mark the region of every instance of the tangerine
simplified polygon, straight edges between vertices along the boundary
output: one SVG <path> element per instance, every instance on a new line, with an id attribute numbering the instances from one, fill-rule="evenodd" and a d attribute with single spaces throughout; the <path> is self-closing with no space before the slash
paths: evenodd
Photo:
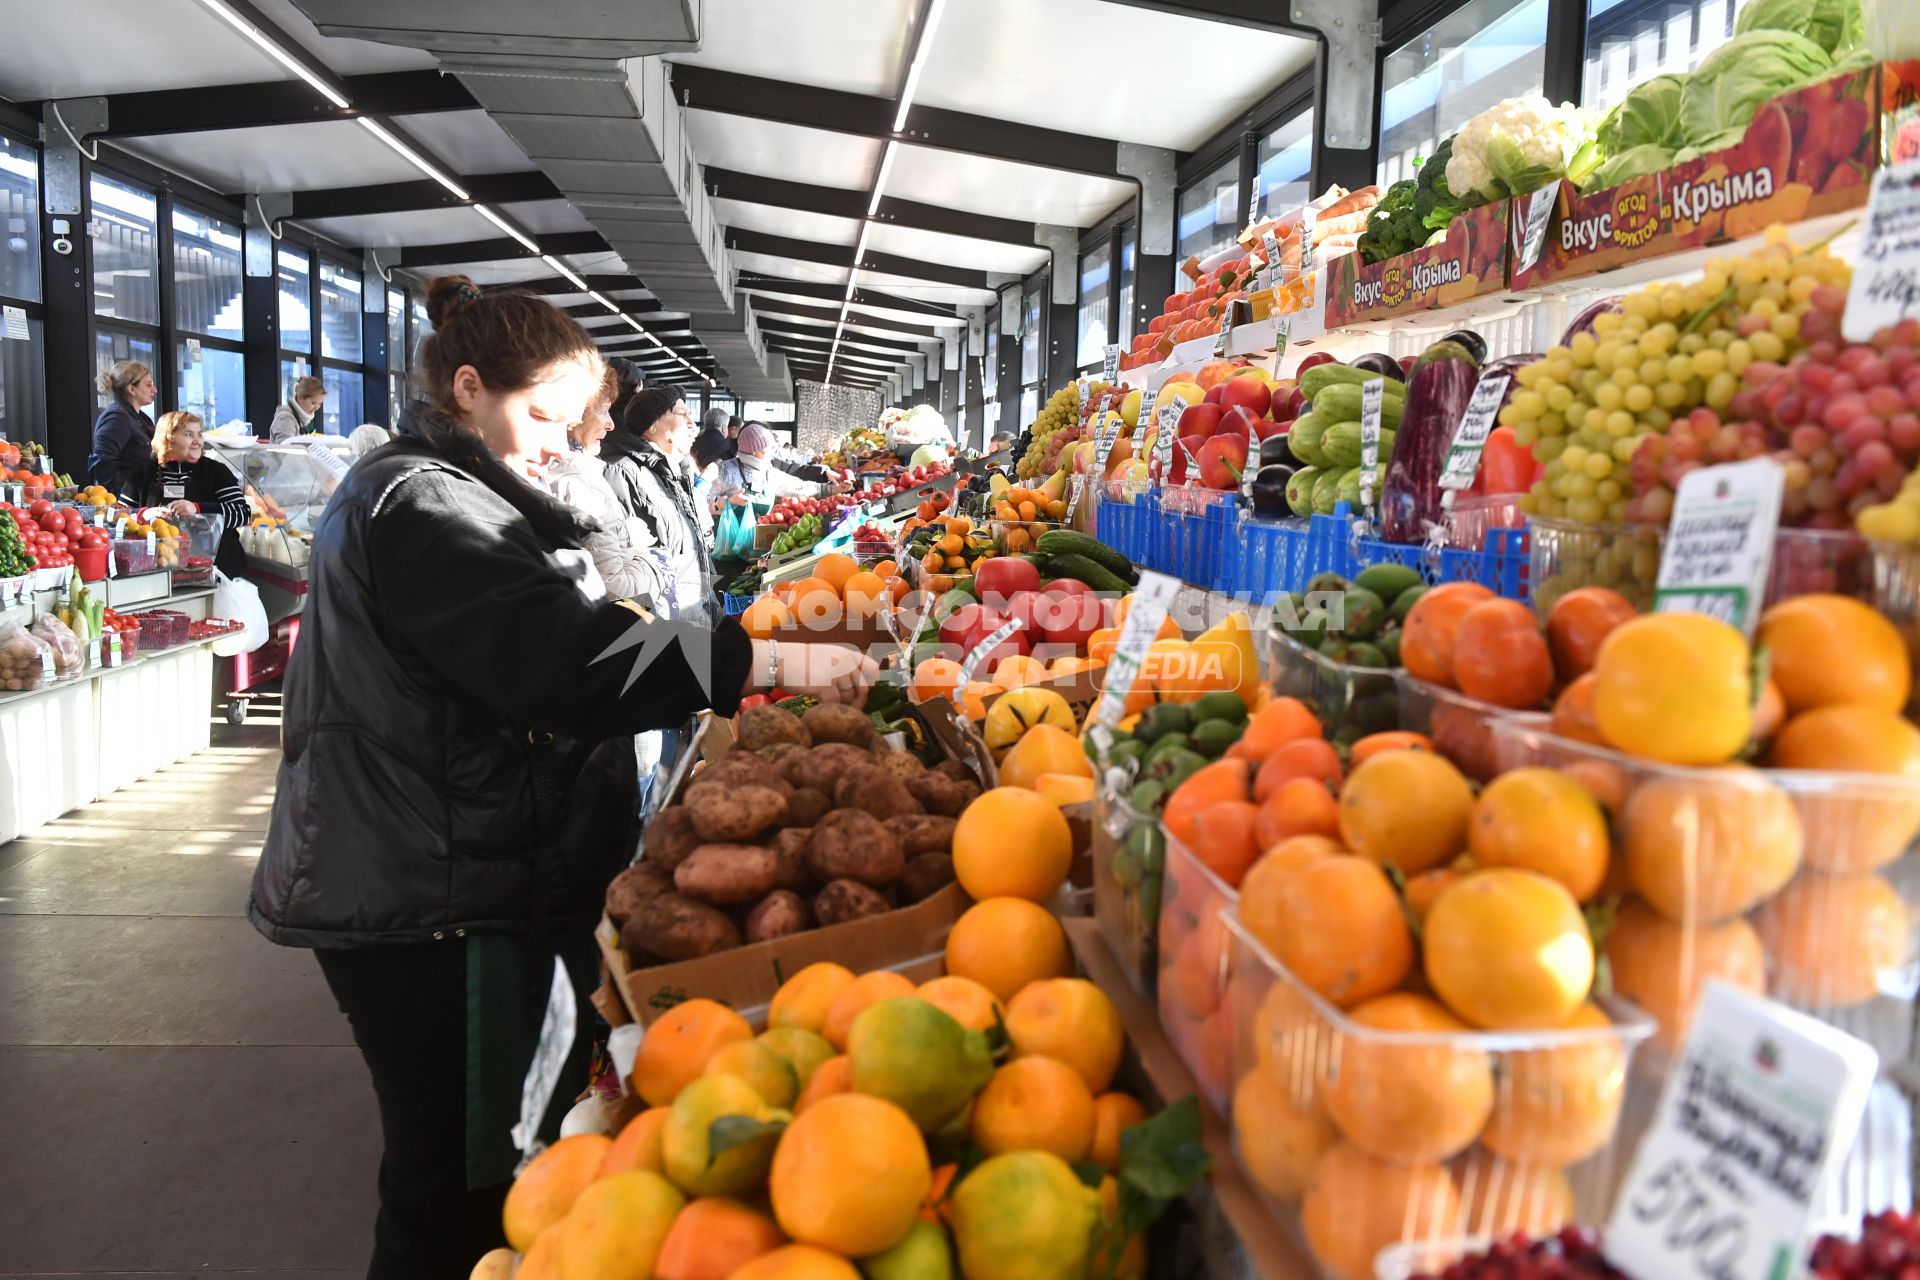
<path id="1" fill-rule="evenodd" d="M 912 1227 L 931 1185 L 931 1168 L 922 1134 L 903 1110 L 881 1099 L 850 1093 L 825 1099 L 796 1117 L 783 1135 L 772 1163 L 769 1186 L 774 1213 L 782 1229 L 792 1239 L 856 1257 L 878 1253 L 900 1242 Z"/>
<path id="2" fill-rule="evenodd" d="M 1258 834 L 1261 809 L 1250 800 L 1230 800 L 1216 803 L 1197 812 L 1192 819 L 1192 839 L 1187 848 L 1194 858 L 1230 887 L 1237 887 L 1252 864 L 1259 857 L 1262 846 Z"/>
<path id="3" fill-rule="evenodd" d="M 962 887 L 976 900 L 1013 896 L 1040 903 L 1051 897 L 1067 879 L 1073 856 L 1073 836 L 1058 806 L 1020 782 L 1013 781 L 1002 766 L 1003 785 L 982 793 L 962 812 L 954 828 L 951 849 L 955 875 Z M 1072 735 L 1046 724 L 1031 728 L 1007 758 L 1011 764 L 1031 739 L 1045 747 L 1057 735 L 1074 757 L 1086 767 L 1085 755 Z"/>
<path id="4" fill-rule="evenodd" d="M 504 1233 L 509 1246 L 525 1255 L 544 1232 L 565 1218 L 582 1191 L 598 1178 L 612 1141 L 603 1135 L 581 1134 L 562 1138 L 536 1156 L 515 1179 L 506 1196 L 502 1212 Z"/>
<path id="5" fill-rule="evenodd" d="M 1502 1055 L 1502 1084 L 1498 1103 L 1479 1139 L 1487 1149 L 1522 1166 L 1566 1167 L 1580 1162 L 1604 1146 L 1613 1136 L 1625 1094 L 1626 1060 L 1618 1034 L 1602 1009 L 1589 1002 L 1577 1010 L 1550 1046 L 1515 1050 Z"/>
<path id="6" fill-rule="evenodd" d="M 1455 582 L 1434 587 L 1425 592 L 1409 612 L 1403 626 L 1400 654 L 1403 666 L 1413 677 L 1448 688 L 1457 688 L 1454 665 L 1457 629 L 1466 614 L 1479 604 L 1496 599 L 1494 593 L 1477 583 Z"/>
<path id="7" fill-rule="evenodd" d="M 1375 755 L 1353 772 L 1339 798 L 1340 835 L 1350 851 L 1378 863 L 1392 865 L 1408 875 L 1446 863 L 1466 847 L 1474 799 L 1469 783 L 1452 762 L 1438 753 L 1416 750 L 1396 750 Z"/>
<path id="8" fill-rule="evenodd" d="M 1606 816 L 1596 800 L 1574 780 L 1551 768 L 1527 767 L 1501 774 L 1488 784 L 1474 804 L 1469 829 L 1468 850 L 1480 867 L 1516 867 L 1539 872 L 1559 882 L 1581 903 L 1596 895 L 1606 878 L 1610 840 Z"/>
<path id="9" fill-rule="evenodd" d="M 627 1122 L 613 1140 L 605 1154 L 597 1176 L 603 1178 L 618 1173 L 639 1170 L 662 1171 L 660 1134 L 670 1108 L 659 1106 L 647 1108 Z"/>
<path id="10" fill-rule="evenodd" d="M 1743 635 L 1727 623 L 1703 615 L 1675 613 L 1641 616 L 1614 629 L 1603 643 L 1595 663 L 1594 711 L 1596 723 L 1608 744 L 1636 757 L 1684 765 L 1714 765 L 1731 759 L 1749 740 L 1752 722 L 1751 654 Z"/>
<path id="11" fill-rule="evenodd" d="M 1072 971 L 1065 934 L 1058 919 L 1039 904 L 1020 898 L 998 897 L 975 902 L 953 925 L 944 948 L 947 973 L 976 980 L 1004 1003 L 1030 981 L 1066 975 Z"/>
<path id="12" fill-rule="evenodd" d="M 1613 630 L 1638 616 L 1634 606 L 1622 595 L 1606 587 L 1591 586 L 1574 589 L 1559 597 L 1549 610 L 1546 622 L 1547 639 L 1554 667 L 1560 680 L 1574 682 L 1592 669 L 1601 645 Z"/>
<path id="13" fill-rule="evenodd" d="M 1765 991 L 1765 958 L 1760 938 L 1746 919 L 1737 916 L 1717 924 L 1693 927 L 1668 919 L 1636 897 L 1622 904 L 1604 944 L 1616 994 L 1643 1008 L 1657 1023 L 1656 1041 L 1671 1050 L 1682 1044 L 1695 1007 L 1707 978 L 1715 978 L 1757 995 Z"/>
<path id="14" fill-rule="evenodd" d="M 776 1128 L 770 1128 L 746 1142 L 722 1151 L 714 1150 L 713 1131 L 716 1120 L 742 1118 L 771 1126 L 786 1114 L 769 1108 L 749 1084 L 735 1075 L 702 1076 L 683 1089 L 671 1107 L 661 1135 L 663 1165 L 667 1178 L 690 1195 L 740 1195 L 754 1189 L 764 1181 L 774 1153 Z"/>
<path id="15" fill-rule="evenodd" d="M 1281 696 L 1274 699 L 1251 716 L 1235 748 L 1243 751 L 1247 758 L 1262 761 L 1286 743 L 1300 739 L 1319 739 L 1323 732 L 1320 720 L 1304 703 L 1290 696 Z"/>
<path id="16" fill-rule="evenodd" d="M 1427 735 L 1415 732 L 1394 730 L 1370 734 L 1355 741 L 1348 752 L 1348 766 L 1354 769 L 1373 756 L 1387 751 L 1406 749 L 1431 751 L 1435 749 L 1432 741 Z"/>
<path id="17" fill-rule="evenodd" d="M 1268 754 L 1255 776 L 1253 787 L 1253 799 L 1257 802 L 1264 802 L 1279 790 L 1282 784 L 1292 779 L 1309 778 L 1337 790 L 1343 778 L 1343 771 L 1338 753 L 1330 742 L 1320 738 L 1298 738 L 1282 744 Z"/>
<path id="18" fill-rule="evenodd" d="M 915 991 L 918 997 L 945 1012 L 967 1029 L 984 1033 L 991 1031 L 1004 1017 L 1004 1009 L 993 993 L 977 982 L 954 975 L 942 975 L 924 983 Z"/>
<path id="19" fill-rule="evenodd" d="M 1137 1099 L 1123 1092 L 1108 1092 L 1094 1098 L 1095 1127 L 1093 1140 L 1088 1153 L 1088 1158 L 1110 1170 L 1116 1168 L 1120 1153 L 1121 1135 L 1127 1130 L 1149 1119 L 1149 1112 Z"/>
<path id="20" fill-rule="evenodd" d="M 1908 962 L 1910 949 L 1906 910 L 1899 894 L 1879 875 L 1826 875 L 1804 874 L 1758 910 L 1753 923 L 1771 962 L 1770 995 L 1804 1008 L 1829 1009 L 1862 1003 L 1882 993 L 1884 980 Z"/>
<path id="21" fill-rule="evenodd" d="M 961 1273 L 970 1280 L 1041 1280 L 1048 1277 L 1076 1277 L 1085 1273 L 1100 1212 L 1098 1192 L 1083 1184 L 1067 1162 L 1045 1151 L 1020 1151 L 990 1157 L 960 1179 L 950 1199 L 949 1213 Z"/>
<path id="22" fill-rule="evenodd" d="M 740 1015 L 716 1001 L 696 997 L 673 1007 L 648 1028 L 635 1057 L 631 1080 L 636 1092 L 651 1106 L 668 1106 L 685 1086 L 700 1077 L 709 1058 L 730 1041 L 753 1039 L 752 1027 Z"/>
<path id="23" fill-rule="evenodd" d="M 1087 1158 L 1095 1134 L 1094 1098 L 1079 1073 L 1069 1064 L 1039 1054 L 1017 1057 L 995 1071 L 974 1102 L 970 1123 L 971 1137 L 990 1155 L 1029 1150 L 1047 1151 L 1071 1163 Z"/>
<path id="24" fill-rule="evenodd" d="M 1090 1092 L 1097 1095 L 1106 1089 L 1117 1072 L 1124 1047 L 1124 1035 L 1117 1010 L 1105 993 L 1094 983 L 1081 978 L 1054 978 L 1031 982 L 1007 1004 L 1005 1023 L 1016 1058 L 1035 1054 L 1052 1058 L 1070 1065 L 1082 1078 Z"/>
<path id="25" fill-rule="evenodd" d="M 1301 836 L 1318 836 L 1330 839 L 1339 835 L 1339 808 L 1336 796 L 1326 785 L 1309 778 L 1293 778 L 1282 784 L 1258 809 L 1254 833 L 1256 841 L 1263 848 L 1270 848 L 1290 838 Z"/>
<path id="26" fill-rule="evenodd" d="M 851 1060 L 847 1055 L 841 1054 L 827 1060 L 815 1070 L 795 1103 L 796 1114 L 804 1111 L 825 1098 L 852 1091 Z"/>
<path id="27" fill-rule="evenodd" d="M 1905 707 L 1910 689 L 1912 668 L 1905 644 L 1894 625 L 1871 606 L 1843 595 L 1818 593 L 1795 596 L 1767 609 L 1761 617 L 1755 643 L 1767 652 L 1769 676 L 1779 687 L 1789 714 L 1797 714 L 1809 708 L 1839 703 L 1865 705 L 1896 713 Z"/>
<path id="28" fill-rule="evenodd" d="M 1189 929 L 1167 931 L 1165 937 L 1167 957 L 1161 973 L 1160 998 L 1166 1010 L 1196 1021 L 1210 1017 L 1220 1005 L 1223 996 L 1228 966 L 1229 931 L 1223 914 L 1209 910 L 1203 913 Z"/>
<path id="29" fill-rule="evenodd" d="M 1350 1023 L 1366 1031 L 1342 1033 L 1334 1051 L 1339 1068 L 1323 1086 L 1324 1110 L 1348 1141 L 1373 1156 L 1405 1163 L 1445 1160 L 1472 1144 L 1494 1107 L 1493 1076 L 1486 1052 L 1470 1047 L 1469 1027 L 1435 1001 L 1418 994 L 1392 993 L 1361 1003 L 1346 1012 Z M 1410 1042 L 1403 1035 L 1422 1037 Z"/>
<path id="30" fill-rule="evenodd" d="M 1673 920 L 1710 924 L 1742 913 L 1786 886 L 1801 862 L 1803 837 L 1799 816 L 1788 795 L 1757 770 L 1734 764 L 1694 776 L 1658 775 L 1639 784 L 1625 808 L 1622 840 L 1630 883 L 1650 904 Z"/>
<path id="31" fill-rule="evenodd" d="M 793 1105 L 801 1084 L 796 1068 L 775 1050 L 756 1039 L 730 1042 L 709 1057 L 703 1075 L 731 1074 L 743 1079 L 771 1106 L 785 1108 Z"/>
<path id="32" fill-rule="evenodd" d="M 1377 863 L 1354 856 L 1324 856 L 1308 862 L 1283 878 L 1257 920 L 1245 921 L 1255 938 L 1310 989 L 1345 1008 L 1398 987 L 1413 967 L 1413 940 L 1393 886 Z"/>
<path id="33" fill-rule="evenodd" d="M 1304 1194 L 1316 1163 L 1340 1140 L 1338 1132 L 1319 1107 L 1298 1108 L 1288 1092 L 1259 1070 L 1247 1073 L 1235 1087 L 1230 1111 L 1237 1154 L 1245 1171 L 1259 1189 L 1274 1200 L 1287 1204 L 1297 1203 Z"/>
<path id="34" fill-rule="evenodd" d="M 1461 1206 L 1457 1186 L 1444 1167 L 1436 1164 L 1399 1164 L 1376 1159 L 1347 1142 L 1331 1148 L 1314 1167 L 1301 1207 L 1301 1227 L 1318 1263 L 1337 1280 L 1373 1280 L 1373 1260 L 1383 1249 L 1406 1240 L 1428 1240 L 1457 1235 Z"/>
<path id="35" fill-rule="evenodd" d="M 681 1210 L 661 1245 L 653 1270 L 654 1280 L 728 1280 L 739 1267 L 787 1243 L 787 1239 L 772 1218 L 731 1198 L 713 1197 L 693 1201 Z"/>
<path id="36" fill-rule="evenodd" d="M 1527 709 L 1539 706 L 1548 696 L 1554 685 L 1554 665 L 1530 608 L 1511 599 L 1490 599 L 1475 605 L 1462 616 L 1455 630 L 1453 673 L 1456 685 L 1463 694 L 1501 707 Z"/>
<path id="37" fill-rule="evenodd" d="M 599 1179 L 582 1191 L 560 1226 L 555 1256 L 560 1275 L 591 1276 L 608 1280 L 651 1280 L 655 1275 L 655 1263 L 667 1235 L 687 1200 L 663 1175 L 648 1171 L 631 1171 Z"/>
<path id="38" fill-rule="evenodd" d="M 1240 918 L 1257 939 L 1277 935 L 1282 928 L 1275 914 L 1279 893 L 1286 879 L 1296 870 L 1323 857 L 1341 855 L 1346 852 L 1336 841 L 1325 836 L 1309 834 L 1289 837 L 1274 843 L 1242 879 L 1238 909 Z"/>
<path id="39" fill-rule="evenodd" d="M 816 962 L 805 967 L 782 984 L 770 1001 L 767 1019 L 769 1027 L 794 1027 L 818 1034 L 825 1023 L 828 1010 L 836 997 L 854 981 L 855 975 L 845 967 L 833 962 Z"/>
<path id="40" fill-rule="evenodd" d="M 733 1272 L 728 1280 L 862 1280 L 859 1271 L 845 1259 L 831 1252 L 801 1244 L 788 1244 L 755 1258 Z"/>
<path id="41" fill-rule="evenodd" d="M 846 1052 L 852 1025 L 861 1013 L 881 1000 L 912 995 L 914 990 L 913 982 L 893 970 L 877 970 L 859 976 L 841 990 L 830 1004 L 820 1033 L 834 1049 L 842 1053 Z"/>
<path id="42" fill-rule="evenodd" d="M 1197 770 L 1176 788 L 1168 798 L 1162 812 L 1162 822 L 1171 836 L 1190 848 L 1193 844 L 1195 819 L 1199 813 L 1218 803 L 1250 800 L 1252 773 L 1248 760 L 1230 758 L 1216 761 Z"/>
<path id="43" fill-rule="evenodd" d="M 817 1069 L 835 1054 L 833 1048 L 819 1035 L 801 1028 L 789 1027 L 773 1027 L 757 1036 L 757 1041 L 779 1055 L 794 1071 L 799 1087 L 803 1089 Z"/>
<path id="44" fill-rule="evenodd" d="M 1425 917 L 1422 937 L 1426 977 L 1447 1007 L 1476 1026 L 1501 1030 L 1562 1027 L 1586 999 L 1596 970 L 1592 941 L 1578 903 L 1562 884 L 1536 872 L 1509 867 L 1475 871 L 1441 893 Z"/>

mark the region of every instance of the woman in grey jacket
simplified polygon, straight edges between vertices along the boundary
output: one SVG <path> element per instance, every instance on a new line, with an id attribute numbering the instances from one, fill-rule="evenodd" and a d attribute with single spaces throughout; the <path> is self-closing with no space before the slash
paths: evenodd
<path id="1" fill-rule="evenodd" d="M 627 516 L 608 481 L 600 455 L 601 443 L 614 426 L 608 408 L 618 390 L 617 374 L 609 368 L 607 379 L 582 420 L 568 429 L 569 451 L 549 464 L 545 472 L 546 487 L 562 502 L 595 521 L 599 531 L 586 534 L 581 544 L 590 553 L 611 599 L 630 599 L 657 614 L 666 612 L 662 603 L 668 600 L 666 558 L 656 553 L 651 533 L 644 524 Z"/>
<path id="2" fill-rule="evenodd" d="M 666 597 L 660 603 L 672 617 L 714 625 L 718 616 L 713 570 L 705 535 L 685 467 L 694 433 L 694 419 L 677 389 L 657 386 L 643 390 L 631 401 L 625 417 L 601 444 L 607 480 L 623 510 L 642 525 L 667 566 Z"/>

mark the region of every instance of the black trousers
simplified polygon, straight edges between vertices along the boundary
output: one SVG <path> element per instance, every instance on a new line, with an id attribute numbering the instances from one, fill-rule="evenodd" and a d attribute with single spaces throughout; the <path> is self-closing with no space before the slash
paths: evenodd
<path id="1" fill-rule="evenodd" d="M 465 1280 L 482 1254 L 505 1243 L 500 1213 L 510 1182 L 473 1190 L 466 1187 L 466 946 L 445 942 L 350 950 L 317 950 L 315 954 L 340 1009 L 346 1014 L 373 1081 L 385 1142 L 378 1178 L 379 1206 L 368 1280 Z"/>

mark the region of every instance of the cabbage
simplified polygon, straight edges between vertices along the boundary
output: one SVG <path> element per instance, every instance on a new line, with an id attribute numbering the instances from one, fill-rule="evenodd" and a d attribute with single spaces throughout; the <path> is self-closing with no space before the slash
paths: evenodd
<path id="1" fill-rule="evenodd" d="M 1806 37 L 1790 31 L 1756 29 L 1734 37 L 1708 55 L 1688 79 L 1681 96 L 1680 115 L 1682 138 L 1696 146 L 1731 130 L 1744 129 L 1763 102 L 1828 72 L 1832 64 L 1826 50 Z"/>
<path id="2" fill-rule="evenodd" d="M 1631 180 L 1669 167 L 1674 161 L 1675 153 L 1671 148 L 1655 144 L 1642 144 L 1614 154 L 1596 169 L 1583 190 L 1588 191 L 1606 190 Z"/>
<path id="3" fill-rule="evenodd" d="M 1652 78 L 1636 86 L 1600 124 L 1597 134 L 1599 144 L 1610 157 L 1640 146 L 1670 146 L 1679 141 L 1680 103 L 1686 81 L 1684 76 L 1664 74 Z"/>
<path id="4" fill-rule="evenodd" d="M 1750 0 L 1739 12 L 1734 27 L 1736 36 L 1759 30 L 1787 31 L 1805 36 L 1830 55 L 1856 47 L 1862 38 L 1862 14 L 1860 0 Z"/>

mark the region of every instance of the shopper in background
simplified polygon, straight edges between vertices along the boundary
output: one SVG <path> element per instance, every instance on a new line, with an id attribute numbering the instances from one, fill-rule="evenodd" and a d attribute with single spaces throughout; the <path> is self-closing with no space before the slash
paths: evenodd
<path id="1" fill-rule="evenodd" d="M 694 494 L 700 505 L 712 515 L 717 515 L 721 499 L 714 497 L 714 487 L 719 464 L 733 452 L 733 443 L 723 430 L 703 429 L 696 437 L 690 448 L 690 463 L 694 481 Z"/>
<path id="2" fill-rule="evenodd" d="M 109 402 L 96 418 L 87 468 L 89 482 L 103 487 L 130 506 L 138 499 L 136 491 L 149 465 L 155 424 L 142 411 L 156 399 L 157 389 L 148 366 L 138 361 L 120 361 L 98 376 L 98 386 Z"/>
<path id="3" fill-rule="evenodd" d="M 314 425 L 328 393 L 324 384 L 318 377 L 302 376 L 295 381 L 290 398 L 277 407 L 271 423 L 269 437 L 272 442 L 279 443 L 294 439 L 297 435 L 320 432 L 321 428 Z"/>
<path id="4" fill-rule="evenodd" d="M 599 979 L 593 930 L 608 884 L 636 847 L 634 733 L 677 724 L 705 706 L 728 716 L 748 690 L 773 686 L 814 691 L 829 701 L 861 702 L 873 665 L 821 646 L 769 646 L 727 620 L 696 640 L 679 628 L 660 646 L 632 605 L 605 600 L 580 544 L 585 522 L 528 478 L 544 456 L 564 450 L 566 425 L 581 420 L 605 372 L 590 335 L 540 298 L 484 293 L 463 276 L 432 282 L 427 307 L 435 330 L 419 352 L 427 403 L 411 410 L 396 441 L 356 464 L 325 509 L 314 538 L 302 637 L 285 676 L 283 750 L 272 816 L 249 900 L 249 920 L 276 944 L 312 947 L 372 1076 L 384 1134 L 371 1280 L 462 1280 L 485 1252 L 502 1244 L 501 1207 L 518 1157 L 509 1140 L 556 961 L 565 963 L 582 1004 Z M 585 1036 L 557 1088 L 542 1136 L 549 1140 L 585 1078 Z"/>
<path id="5" fill-rule="evenodd" d="M 750 422 L 739 432 L 736 456 L 719 463 L 713 490 L 715 505 L 739 495 L 768 502 L 784 496 L 818 497 L 827 491 L 827 484 L 800 479 L 774 465 L 775 442 L 772 434 L 762 423 Z"/>
<path id="6" fill-rule="evenodd" d="M 350 450 L 355 461 L 366 456 L 382 445 L 389 443 L 392 437 L 387 429 L 376 424 L 367 423 L 355 428 L 347 437 Z"/>
<path id="7" fill-rule="evenodd" d="M 836 481 L 833 473 L 826 467 L 814 461 L 788 456 L 776 443 L 770 456 L 771 465 L 781 472 L 812 484 L 830 486 Z M 739 437 L 749 425 L 765 425 L 746 422 L 735 416 L 727 415 L 721 429 L 727 446 L 720 461 L 728 461 L 737 458 Z M 716 408 L 708 410 L 707 419 L 709 424 L 719 422 L 722 411 Z"/>
<path id="8" fill-rule="evenodd" d="M 668 568 L 667 598 L 660 603 L 673 617 L 711 624 L 718 613 L 707 537 L 687 470 L 693 436 L 693 418 L 678 390 L 660 385 L 642 390 L 630 403 L 625 418 L 601 443 L 607 479 L 623 510 L 643 523 Z"/>
<path id="9" fill-rule="evenodd" d="M 163 413 L 155 427 L 149 463 L 140 482 L 141 519 L 148 520 L 157 514 L 181 521 L 197 515 L 218 515 L 224 523 L 214 556 L 216 568 L 230 576 L 237 576 L 245 564 L 240 532 L 251 521 L 252 511 L 239 480 L 225 464 L 204 454 L 204 423 L 200 416 L 184 411 Z"/>
<path id="10" fill-rule="evenodd" d="M 600 453 L 601 443 L 614 426 L 608 409 L 620 386 L 618 372 L 610 367 L 581 421 L 567 428 L 568 448 L 547 466 L 544 481 L 557 499 L 593 521 L 597 528 L 583 536 L 583 545 L 590 554 L 611 599 L 631 599 L 655 613 L 664 613 L 665 561 L 651 554 L 652 542 L 645 526 L 627 516 L 607 479 Z M 637 540 L 633 535 L 636 527 L 643 536 Z"/>
<path id="11" fill-rule="evenodd" d="M 624 422 L 627 409 L 633 399 L 645 386 L 644 374 L 639 365 L 624 357 L 612 357 L 607 360 L 608 366 L 615 371 L 618 381 L 618 389 L 609 407 L 609 414 L 616 427 Z"/>

